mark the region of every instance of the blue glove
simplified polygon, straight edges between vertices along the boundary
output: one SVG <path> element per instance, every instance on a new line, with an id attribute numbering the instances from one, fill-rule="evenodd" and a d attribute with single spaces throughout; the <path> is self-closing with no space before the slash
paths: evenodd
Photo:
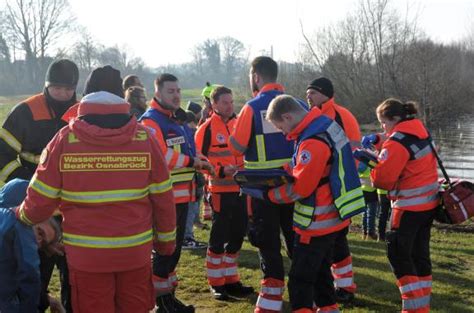
<path id="1" fill-rule="evenodd" d="M 369 149 L 373 147 L 372 146 L 378 142 L 379 138 L 377 134 L 372 134 L 368 135 L 362 137 L 361 143 L 362 147 Z"/>
<path id="2" fill-rule="evenodd" d="M 241 192 L 250 196 L 258 199 L 265 200 L 264 192 L 265 193 L 267 192 L 260 189 L 252 188 L 241 187 Z"/>
<path id="3" fill-rule="evenodd" d="M 363 173 L 367 170 L 368 166 L 367 164 L 363 162 L 359 162 L 358 169 L 358 173 L 362 173 L 361 174 Z"/>

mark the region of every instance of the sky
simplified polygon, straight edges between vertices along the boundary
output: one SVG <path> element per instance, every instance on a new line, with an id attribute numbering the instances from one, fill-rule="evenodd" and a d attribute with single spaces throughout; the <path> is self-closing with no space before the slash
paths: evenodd
<path id="1" fill-rule="evenodd" d="M 240 40 L 248 48 L 250 59 L 273 47 L 273 57 L 278 60 L 295 61 L 300 46 L 304 40 L 301 34 L 300 20 L 308 36 L 324 26 L 336 23 L 357 7 L 357 0 L 241 0 L 234 1 L 219 0 L 69 0 L 71 6 L 78 23 L 85 27 L 96 41 L 108 46 L 116 45 L 127 48 L 135 57 L 141 57 L 149 67 L 187 62 L 192 60 L 191 52 L 193 47 L 207 39 L 230 36 Z M 419 26 L 434 40 L 447 43 L 460 39 L 466 35 L 474 17 L 474 0 L 391 0 L 392 5 L 403 13 L 409 8 L 409 14 L 419 13 Z"/>

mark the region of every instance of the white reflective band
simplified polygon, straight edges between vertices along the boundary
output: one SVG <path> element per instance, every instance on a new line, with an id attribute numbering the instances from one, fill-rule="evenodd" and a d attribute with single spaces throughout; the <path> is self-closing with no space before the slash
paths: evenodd
<path id="1" fill-rule="evenodd" d="M 167 289 L 171 288 L 170 283 L 169 285 L 169 281 L 154 281 L 153 284 L 155 289 Z"/>
<path id="2" fill-rule="evenodd" d="M 352 271 L 352 264 L 349 264 L 345 266 L 340 268 L 332 268 L 334 274 L 339 275 L 345 274 Z"/>
<path id="3" fill-rule="evenodd" d="M 212 257 L 208 255 L 206 258 L 206 261 L 212 264 L 216 265 L 220 265 L 222 263 L 222 259 L 220 258 Z"/>
<path id="4" fill-rule="evenodd" d="M 334 280 L 334 284 L 336 288 L 341 288 L 348 287 L 352 286 L 353 282 L 352 276 L 348 278 L 338 278 Z"/>
<path id="5" fill-rule="evenodd" d="M 349 141 L 346 136 L 343 129 L 336 123 L 338 122 L 333 121 L 329 126 L 327 129 L 327 132 L 335 143 L 335 147 L 338 151 L 342 149 L 344 145 L 349 143 Z"/>
<path id="6" fill-rule="evenodd" d="M 17 152 L 20 153 L 22 146 L 20 142 L 7 130 L 3 128 L 0 128 L 0 138 L 1 138 L 12 148 Z"/>
<path id="7" fill-rule="evenodd" d="M 175 167 L 176 168 L 180 168 L 184 166 L 185 158 L 186 157 L 182 154 L 179 154 L 178 157 Z"/>
<path id="8" fill-rule="evenodd" d="M 314 230 L 322 229 L 332 227 L 340 224 L 343 221 L 339 218 L 332 218 L 334 219 L 330 219 L 321 221 L 314 221 L 309 225 L 307 229 Z"/>
<path id="9" fill-rule="evenodd" d="M 195 173 L 194 171 L 190 173 L 175 173 L 174 169 L 171 173 L 171 179 L 173 183 L 184 182 L 188 182 L 193 180 L 195 175 Z M 187 169 L 186 167 L 185 169 Z"/>
<path id="10" fill-rule="evenodd" d="M 412 283 L 399 287 L 400 293 L 404 294 L 408 292 L 410 292 L 421 289 L 426 288 L 431 288 L 432 286 L 432 282 L 431 280 L 429 281 L 420 281 Z"/>
<path id="11" fill-rule="evenodd" d="M 463 214 L 465 219 L 467 220 L 469 217 L 466 209 L 463 203 L 454 193 L 450 193 L 450 195 L 458 204 L 460 209 Z"/>
<path id="12" fill-rule="evenodd" d="M 223 261 L 224 263 L 228 263 L 232 264 L 236 262 L 237 260 L 237 258 L 235 257 L 230 257 L 226 255 L 226 256 L 223 257 Z"/>
<path id="13" fill-rule="evenodd" d="M 168 147 L 165 157 L 166 162 L 168 165 L 171 160 L 173 156 L 174 152 L 174 150 L 169 148 Z"/>
<path id="14" fill-rule="evenodd" d="M 405 199 L 400 199 L 393 202 L 393 206 L 396 207 L 404 207 L 418 205 L 425 204 L 434 201 L 438 199 L 438 193 L 427 196 L 424 196 L 420 197 Z"/>
<path id="15" fill-rule="evenodd" d="M 176 239 L 176 229 L 175 229 L 170 232 L 156 232 L 155 236 L 157 241 L 164 242 L 166 242 L 171 241 Z"/>
<path id="16" fill-rule="evenodd" d="M 233 146 L 235 150 L 239 151 L 241 153 L 245 153 L 245 152 L 247 149 L 247 147 L 240 145 L 237 141 L 233 136 L 230 136 L 229 139 L 229 143 Z"/>
<path id="17" fill-rule="evenodd" d="M 410 146 L 410 147 L 415 154 L 414 153 L 414 158 L 417 159 L 419 159 L 431 153 L 432 150 L 430 145 L 429 147 L 429 145 L 425 147 L 421 150 L 415 145 L 414 144 Z"/>
<path id="18" fill-rule="evenodd" d="M 211 187 L 212 186 L 237 186 L 237 183 L 232 179 L 221 179 L 211 178 L 209 183 Z"/>
<path id="19" fill-rule="evenodd" d="M 428 295 L 426 296 L 414 299 L 403 299 L 402 302 L 402 306 L 403 310 L 414 310 L 428 306 L 430 303 L 430 299 L 431 297 L 432 296 Z"/>
<path id="20" fill-rule="evenodd" d="M 207 276 L 213 278 L 220 278 L 224 277 L 224 270 L 226 269 L 207 269 Z"/>
<path id="21" fill-rule="evenodd" d="M 238 271 L 237 272 L 237 268 L 238 267 L 235 266 L 231 267 L 225 268 L 224 272 L 224 276 L 232 276 L 237 275 Z"/>
<path id="22" fill-rule="evenodd" d="M 439 187 L 439 186 L 438 182 L 434 182 L 434 183 L 420 187 L 409 189 L 407 189 L 393 190 L 389 192 L 389 195 L 394 197 L 397 196 L 410 197 L 420 195 L 426 193 L 430 191 L 438 191 Z"/>
<path id="23" fill-rule="evenodd" d="M 315 212 L 317 215 L 326 214 L 333 212 L 336 212 L 337 209 L 336 208 L 334 205 L 330 205 L 328 206 L 316 206 L 316 210 Z"/>
<path id="24" fill-rule="evenodd" d="M 278 311 L 279 312 L 281 310 L 282 306 L 282 300 L 272 300 L 264 298 L 261 296 L 259 296 L 257 301 L 256 303 L 256 307 L 268 310 Z"/>
<path id="25" fill-rule="evenodd" d="M 181 197 L 190 196 L 190 191 L 188 190 L 173 190 L 173 193 L 174 197 Z"/>
<path id="26" fill-rule="evenodd" d="M 261 292 L 262 294 L 271 295 L 283 295 L 284 291 L 284 287 L 273 287 L 261 286 Z"/>

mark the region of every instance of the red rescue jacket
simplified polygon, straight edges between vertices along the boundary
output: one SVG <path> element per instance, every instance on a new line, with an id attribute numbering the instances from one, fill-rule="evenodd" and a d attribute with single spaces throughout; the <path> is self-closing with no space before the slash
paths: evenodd
<path id="1" fill-rule="evenodd" d="M 420 120 L 414 119 L 398 123 L 394 128 L 388 139 L 382 144 L 382 150 L 379 155 L 379 162 L 375 168 L 371 171 L 371 178 L 375 187 L 389 191 L 389 197 L 392 201 L 392 207 L 398 209 L 412 211 L 423 211 L 433 209 L 439 204 L 438 191 L 438 177 L 436 160 L 430 146 L 426 144 L 426 140 L 429 136 L 428 132 Z M 424 142 L 424 148 L 415 148 L 416 151 L 410 152 L 410 147 L 413 147 Z M 412 142 L 406 147 L 404 143 L 408 138 Z"/>
<path id="2" fill-rule="evenodd" d="M 104 129 L 76 118 L 67 126 L 61 129 L 43 151 L 38 168 L 30 184 L 26 199 L 17 211 L 19 217 L 24 223 L 32 224 L 46 220 L 58 206 L 63 216 L 63 234 L 69 265 L 76 269 L 89 272 L 106 272 L 125 271 L 145 266 L 149 261 L 153 239 L 155 240 L 155 248 L 160 254 L 169 255 L 174 252 L 176 215 L 169 173 L 163 155 L 158 145 L 144 126 L 138 124 L 134 116 L 126 125 L 118 129 Z M 81 102 L 97 103 L 96 92 L 83 98 Z M 106 92 L 109 102 L 119 102 L 124 100 Z"/>

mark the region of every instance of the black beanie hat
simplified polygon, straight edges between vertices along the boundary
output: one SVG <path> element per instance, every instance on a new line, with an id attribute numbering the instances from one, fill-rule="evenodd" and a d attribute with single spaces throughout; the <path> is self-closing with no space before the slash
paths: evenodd
<path id="1" fill-rule="evenodd" d="M 83 94 L 84 96 L 91 93 L 100 91 L 104 91 L 109 92 L 123 98 L 124 96 L 122 85 L 122 79 L 120 75 L 120 71 L 115 69 L 109 65 L 105 65 L 107 66 L 97 68 L 91 72 L 86 81 L 84 90 Z"/>
<path id="2" fill-rule="evenodd" d="M 45 86 L 48 87 L 52 85 L 59 86 L 70 87 L 75 89 L 77 85 L 79 77 L 79 73 L 77 65 L 73 62 L 67 59 L 61 59 L 52 62 L 49 66 L 45 78 Z"/>
<path id="3" fill-rule="evenodd" d="M 328 98 L 332 98 L 334 94 L 333 86 L 331 81 L 328 79 L 324 77 L 320 77 L 320 78 L 315 79 L 308 85 L 307 90 L 309 89 L 313 89 L 328 97 Z"/>

